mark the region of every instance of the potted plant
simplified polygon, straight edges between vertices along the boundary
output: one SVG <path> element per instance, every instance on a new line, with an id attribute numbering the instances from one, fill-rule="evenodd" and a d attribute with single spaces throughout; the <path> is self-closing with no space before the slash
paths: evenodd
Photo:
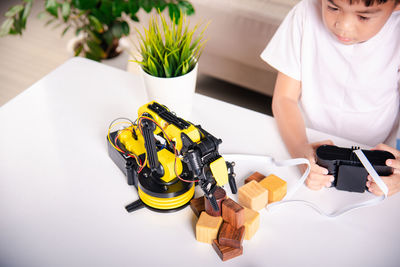
<path id="1" fill-rule="evenodd" d="M 182 14 L 194 14 L 194 7 L 186 0 L 44 0 L 44 10 L 39 16 L 47 15 L 51 18 L 46 22 L 46 25 L 57 22 L 61 25 L 64 25 L 62 35 L 73 28 L 76 35 L 82 35 L 81 41 L 75 48 L 75 56 L 81 55 L 88 58 L 99 61 L 117 56 L 119 53 L 118 48 L 120 37 L 127 36 L 130 32 L 130 28 L 127 20 L 139 21 L 137 14 L 140 9 L 145 10 L 148 14 L 154 8 L 161 11 L 167 8 L 169 12 L 169 16 L 178 18 Z M 13 6 L 4 14 L 7 18 L 2 25 L 0 31 L 0 36 L 20 34 L 21 35 L 26 26 L 27 19 L 30 13 L 33 2 L 33 0 L 24 0 L 19 4 Z"/>
<path id="2" fill-rule="evenodd" d="M 143 33 L 136 29 L 138 35 L 139 41 L 137 49 L 141 58 L 132 61 L 138 63 L 141 67 L 144 82 L 148 95 L 149 101 L 154 100 L 165 105 L 180 116 L 190 116 L 195 89 L 197 74 L 198 62 L 205 44 L 204 33 L 208 24 L 201 29 L 203 23 L 197 23 L 192 29 L 186 14 L 181 13 L 178 17 L 173 16 L 168 21 L 162 13 L 158 12 L 159 13 L 151 17 L 147 27 L 143 27 Z"/>

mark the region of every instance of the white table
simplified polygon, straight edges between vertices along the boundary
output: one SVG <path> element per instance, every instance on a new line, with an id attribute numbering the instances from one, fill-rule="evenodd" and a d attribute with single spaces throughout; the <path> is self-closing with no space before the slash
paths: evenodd
<path id="1" fill-rule="evenodd" d="M 125 177 L 107 154 L 105 134 L 108 126 L 113 119 L 123 116 L 136 119 L 138 107 L 147 102 L 140 78 L 132 74 L 84 59 L 74 58 L 65 63 L 5 105 L 0 110 L 0 266 L 195 266 L 222 266 L 222 262 L 209 244 L 196 242 L 194 229 L 196 218 L 189 207 L 175 213 L 162 214 L 143 209 L 128 214 L 123 207 L 137 198 L 136 188 L 127 185 Z M 244 255 L 228 261 L 229 266 L 400 266 L 400 193 L 377 206 L 357 210 L 335 219 L 325 218 L 308 207 L 300 205 L 286 205 L 272 212 L 261 210 L 261 226 L 251 241 L 244 241 Z M 278 132 L 273 118 L 200 95 L 196 95 L 192 121 L 223 140 L 220 153 L 249 153 L 270 155 L 280 160 L 289 158 Z M 369 193 L 359 194 L 327 189 L 315 192 L 303 186 L 293 198 L 313 201 L 328 211 L 372 197 Z M 291 183 L 300 176 L 297 168 L 276 168 L 240 162 L 236 166 L 238 187 L 242 185 L 245 177 L 254 171 L 277 174 Z M 350 146 L 354 143 L 310 130 L 308 134 L 311 140 L 333 139 L 338 145 Z"/>

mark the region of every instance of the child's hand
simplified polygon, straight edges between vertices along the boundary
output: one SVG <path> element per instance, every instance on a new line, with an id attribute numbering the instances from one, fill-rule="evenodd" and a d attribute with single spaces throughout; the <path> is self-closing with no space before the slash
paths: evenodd
<path id="1" fill-rule="evenodd" d="M 330 139 L 325 141 L 308 144 L 303 150 L 304 152 L 304 157 L 310 161 L 310 172 L 307 178 L 305 183 L 310 189 L 315 190 L 319 190 L 325 187 L 330 187 L 334 179 L 333 175 L 328 175 L 328 171 L 327 169 L 316 164 L 315 150 L 322 145 L 333 145 L 333 143 Z M 301 165 L 301 169 L 303 173 L 306 169 L 306 165 Z"/>
<path id="2" fill-rule="evenodd" d="M 389 159 L 386 161 L 386 165 L 393 168 L 393 174 L 389 176 L 381 176 L 382 179 L 387 186 L 389 190 L 388 195 L 390 196 L 400 191 L 400 151 L 393 148 L 384 144 L 379 144 L 373 149 L 378 150 L 383 150 L 391 152 L 395 156 L 395 160 Z M 383 193 L 378 186 L 373 180 L 369 174 L 368 176 L 367 187 L 370 192 L 376 195 L 383 195 Z"/>

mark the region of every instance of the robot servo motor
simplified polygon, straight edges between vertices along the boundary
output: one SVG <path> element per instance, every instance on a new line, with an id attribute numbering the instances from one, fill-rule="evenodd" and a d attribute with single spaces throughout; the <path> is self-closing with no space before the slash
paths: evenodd
<path id="1" fill-rule="evenodd" d="M 204 193 L 205 197 L 209 200 L 214 210 L 219 210 L 214 194 L 216 189 L 223 186 L 229 182 L 233 194 L 237 192 L 234 169 L 234 163 L 225 161 L 219 153 L 218 148 L 222 141 L 206 131 L 199 125 L 195 125 L 175 115 L 165 106 L 153 101 L 139 108 L 137 120 L 116 131 L 111 131 L 116 123 L 111 123 L 107 137 L 108 141 L 108 153 L 111 158 L 126 176 L 128 184 L 137 187 L 139 199 L 125 207 L 130 212 L 145 207 L 155 211 L 166 212 L 176 211 L 188 205 L 194 194 L 195 185 L 199 185 Z"/>

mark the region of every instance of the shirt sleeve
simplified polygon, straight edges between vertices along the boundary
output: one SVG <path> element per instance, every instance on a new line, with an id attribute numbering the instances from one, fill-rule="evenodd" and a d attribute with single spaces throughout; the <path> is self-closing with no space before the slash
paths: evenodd
<path id="1" fill-rule="evenodd" d="M 303 29 L 304 5 L 304 0 L 294 7 L 287 15 L 270 41 L 262 53 L 261 58 L 274 68 L 288 76 L 299 81 L 301 80 L 301 44 Z"/>

